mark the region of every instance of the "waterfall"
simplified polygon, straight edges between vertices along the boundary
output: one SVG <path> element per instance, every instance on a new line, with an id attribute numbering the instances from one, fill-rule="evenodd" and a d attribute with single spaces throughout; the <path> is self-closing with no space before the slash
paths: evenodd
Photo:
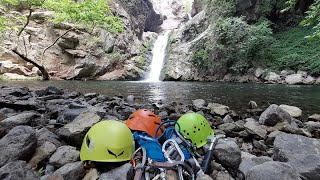
<path id="1" fill-rule="evenodd" d="M 148 77 L 146 80 L 146 81 L 151 82 L 156 82 L 160 81 L 160 77 L 162 68 L 163 66 L 166 53 L 166 49 L 168 41 L 168 36 L 169 38 L 170 31 L 166 31 L 161 34 L 158 37 L 154 45 L 152 52 L 153 57 L 152 60 L 151 65 L 151 69 Z"/>

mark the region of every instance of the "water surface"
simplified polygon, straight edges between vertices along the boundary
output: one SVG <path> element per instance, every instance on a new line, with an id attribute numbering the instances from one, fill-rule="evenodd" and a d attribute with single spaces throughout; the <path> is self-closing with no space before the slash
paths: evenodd
<path id="1" fill-rule="evenodd" d="M 252 100 L 257 102 L 259 106 L 264 108 L 271 104 L 286 104 L 300 107 L 305 115 L 309 115 L 315 113 L 320 113 L 320 86 L 280 85 L 258 84 L 253 84 L 214 82 L 158 82 L 154 83 L 125 81 L 45 81 L 0 81 L 0 85 L 11 86 L 25 86 L 31 89 L 41 89 L 51 85 L 71 91 L 77 91 L 85 93 L 90 92 L 94 92 L 106 95 L 111 97 L 115 95 L 123 95 L 121 96 L 133 95 L 141 102 L 152 103 L 161 100 L 164 102 L 182 102 L 191 103 L 192 100 L 197 99 L 203 99 L 207 102 L 214 102 L 227 105 L 232 109 L 238 111 L 244 111 L 247 107 L 248 102 Z"/>

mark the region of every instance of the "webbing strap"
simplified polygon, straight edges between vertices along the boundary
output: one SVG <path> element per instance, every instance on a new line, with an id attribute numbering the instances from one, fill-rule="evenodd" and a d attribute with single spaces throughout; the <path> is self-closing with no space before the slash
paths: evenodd
<path id="1" fill-rule="evenodd" d="M 142 179 L 143 171 L 144 167 L 140 164 L 136 165 L 137 166 L 133 169 L 135 169 L 135 173 L 134 180 L 141 180 Z"/>
<path id="2" fill-rule="evenodd" d="M 180 161 L 176 161 L 171 163 L 167 162 L 152 162 L 147 165 L 151 167 L 152 168 L 160 168 L 176 170 L 177 168 L 177 166 L 181 166 L 190 173 L 190 174 L 193 180 L 195 177 L 193 170 L 189 165 L 184 162 Z"/>

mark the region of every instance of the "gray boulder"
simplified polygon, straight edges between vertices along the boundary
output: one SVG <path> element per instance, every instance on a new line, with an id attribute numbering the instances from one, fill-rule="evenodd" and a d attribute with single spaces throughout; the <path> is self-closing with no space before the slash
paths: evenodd
<path id="1" fill-rule="evenodd" d="M 257 109 L 258 107 L 257 103 L 254 101 L 250 101 L 248 104 L 248 108 L 251 109 Z"/>
<path id="2" fill-rule="evenodd" d="M 70 144 L 79 147 L 81 146 L 83 138 L 84 138 L 85 134 L 89 129 L 91 127 L 95 124 L 101 120 L 101 117 L 98 115 L 94 113 L 90 112 L 83 112 L 82 114 L 78 116 L 75 120 L 61 128 L 57 130 L 56 134 L 60 135 L 59 136 Z"/>
<path id="3" fill-rule="evenodd" d="M 54 173 L 56 169 L 53 165 L 49 164 L 47 164 L 45 168 L 45 171 L 44 171 L 46 175 L 50 175 Z"/>
<path id="4" fill-rule="evenodd" d="M 280 133 L 281 134 L 277 135 L 274 141 L 273 155 L 273 159 L 279 161 L 288 162 L 286 161 L 291 161 L 300 157 L 303 156 L 315 154 L 320 154 L 320 140 L 318 139 L 310 138 L 299 135 Z"/>
<path id="5" fill-rule="evenodd" d="M 309 115 L 308 120 L 313 121 L 319 121 L 320 123 L 320 114 L 314 114 L 310 116 Z"/>
<path id="6" fill-rule="evenodd" d="M 276 83 L 280 81 L 281 81 L 281 79 L 280 75 L 276 74 L 278 73 L 272 72 L 271 72 L 267 73 L 268 74 L 264 77 L 264 81 L 265 80 L 270 83 Z"/>
<path id="7" fill-rule="evenodd" d="M 255 77 L 260 78 L 262 76 L 265 71 L 265 70 L 260 67 L 258 67 L 255 71 L 254 73 Z"/>
<path id="8" fill-rule="evenodd" d="M 230 174 L 226 171 L 222 171 L 218 172 L 216 176 L 215 175 L 215 180 L 234 180 Z"/>
<path id="9" fill-rule="evenodd" d="M 237 144 L 233 141 L 228 140 L 224 140 L 220 139 L 217 144 L 214 150 L 214 155 L 219 161 L 222 165 L 236 169 L 238 169 L 239 166 L 241 162 L 241 153 L 240 149 Z"/>
<path id="10" fill-rule="evenodd" d="M 48 177 L 52 176 L 53 177 L 58 177 L 60 176 L 64 178 L 62 179 L 69 180 L 79 180 L 83 178 L 85 174 L 85 170 L 82 162 L 79 161 L 79 162 L 70 163 L 66 164 L 57 170 L 51 175 Z"/>
<path id="11" fill-rule="evenodd" d="M 294 168 L 289 165 L 285 163 L 273 161 L 269 161 L 262 164 L 255 166 L 248 171 L 247 173 L 246 180 L 271 180 L 269 179 L 276 180 L 301 180 L 298 173 L 296 172 Z"/>
<path id="12" fill-rule="evenodd" d="M 209 103 L 207 107 L 211 110 L 211 114 L 216 114 L 222 116 L 226 115 L 229 111 L 229 107 L 221 104 L 215 103 Z"/>
<path id="13" fill-rule="evenodd" d="M 303 78 L 303 83 L 309 85 L 314 84 L 316 80 L 315 78 L 309 75 L 304 79 Z"/>
<path id="14" fill-rule="evenodd" d="M 285 77 L 286 76 L 293 74 L 295 74 L 295 71 L 291 70 L 282 70 L 280 73 L 280 75 Z"/>
<path id="15" fill-rule="evenodd" d="M 230 115 L 226 115 L 223 119 L 223 122 L 226 123 L 233 123 L 234 121 Z"/>
<path id="16" fill-rule="evenodd" d="M 303 74 L 290 74 L 292 75 L 288 75 L 285 80 L 286 83 L 289 84 L 302 84 L 304 79 L 302 75 Z"/>
<path id="17" fill-rule="evenodd" d="M 244 173 L 245 176 L 249 170 L 253 168 L 253 167 L 264 163 L 269 161 L 273 161 L 272 158 L 266 156 L 262 156 L 258 157 L 249 153 L 245 152 L 241 152 L 241 158 L 242 160 L 239 167 L 239 170 Z"/>
<path id="18" fill-rule="evenodd" d="M 205 100 L 201 99 L 197 99 L 192 101 L 193 103 L 194 108 L 196 109 L 200 109 L 204 107 L 206 103 Z"/>
<path id="19" fill-rule="evenodd" d="M 40 96 L 53 95 L 62 95 L 64 94 L 63 90 L 60 89 L 53 86 L 51 86 L 47 87 L 47 88 L 43 90 L 39 90 L 35 91 L 36 95 Z"/>
<path id="20" fill-rule="evenodd" d="M 247 131 L 251 134 L 258 136 L 260 139 L 264 139 L 267 135 L 268 131 L 267 133 L 267 127 L 263 125 L 261 125 L 255 120 L 251 118 L 247 118 L 249 119 L 246 119 L 246 122 L 244 126 Z"/>
<path id="21" fill-rule="evenodd" d="M 99 178 L 100 174 L 97 169 L 93 168 L 91 168 L 86 174 L 84 178 L 81 180 L 97 180 Z"/>
<path id="22" fill-rule="evenodd" d="M 272 104 L 260 115 L 259 122 L 260 124 L 269 126 L 273 126 L 280 122 L 285 122 L 283 121 L 291 122 L 291 118 L 290 114 L 285 111 L 278 106 L 279 105 L 273 104 Z"/>
<path id="23" fill-rule="evenodd" d="M 11 95 L 17 97 L 21 97 L 25 96 L 30 95 L 29 90 L 28 88 L 11 87 L 10 87 L 4 87 L 0 93 L 0 97 L 1 96 L 5 97 Z"/>
<path id="24" fill-rule="evenodd" d="M 40 177 L 36 172 L 32 170 L 31 166 L 29 165 L 24 161 L 18 160 L 20 161 L 16 161 L 10 162 L 2 167 L 0 169 L 0 179 L 13 180 L 33 180 L 40 179 Z"/>
<path id="25" fill-rule="evenodd" d="M 218 129 L 223 131 L 229 136 L 234 137 L 238 135 L 237 131 L 236 133 L 237 126 L 233 123 L 225 123 L 220 125 L 219 124 Z"/>
<path id="26" fill-rule="evenodd" d="M 306 76 L 307 78 L 308 73 L 305 71 L 299 70 L 298 69 L 297 74 L 303 75 L 301 76 L 305 78 Z"/>
<path id="27" fill-rule="evenodd" d="M 107 172 L 100 175 L 99 180 L 108 180 L 112 179 L 121 180 L 126 180 L 127 178 L 126 176 L 128 172 L 131 167 L 131 164 L 127 163 L 117 168 L 111 170 Z"/>
<path id="28" fill-rule="evenodd" d="M 5 114 L 2 112 L 0 112 L 0 122 L 5 119 L 7 118 L 6 114 Z"/>
<path id="29" fill-rule="evenodd" d="M 54 165 L 54 166 L 59 168 L 68 163 L 72 163 L 77 161 L 79 158 L 79 154 L 80 154 L 78 150 L 75 149 L 77 148 L 70 146 L 62 146 L 58 148 L 54 154 L 50 157 L 49 162 L 50 164 Z"/>
<path id="30" fill-rule="evenodd" d="M 202 175 L 197 176 L 196 180 L 213 180 L 210 176 L 206 174 L 202 174 Z"/>
<path id="31" fill-rule="evenodd" d="M 311 133 L 313 137 L 318 138 L 320 138 L 320 122 L 316 122 L 310 121 L 305 123 L 306 127 L 310 133 Z"/>
<path id="32" fill-rule="evenodd" d="M 1 126 L 7 130 L 7 132 L 11 129 L 16 126 L 23 125 L 30 125 L 31 121 L 38 115 L 34 112 L 23 112 L 19 114 L 5 119 L 0 122 L 0 126 Z"/>
<path id="33" fill-rule="evenodd" d="M 291 115 L 292 117 L 297 118 L 302 116 L 302 110 L 299 108 L 294 106 L 284 105 L 280 105 L 279 107 Z"/>
<path id="34" fill-rule="evenodd" d="M 127 96 L 126 100 L 131 103 L 133 103 L 135 100 L 135 96 L 131 95 Z"/>
<path id="35" fill-rule="evenodd" d="M 309 133 L 304 130 L 305 129 L 299 128 L 297 124 L 293 122 L 291 123 L 285 122 L 281 122 L 279 123 L 275 126 L 273 127 L 279 130 L 280 131 L 281 131 L 293 134 L 306 135 L 307 137 Z"/>
<path id="36" fill-rule="evenodd" d="M 315 82 L 315 83 L 313 84 L 318 85 L 320 84 L 320 77 L 318 77 Z"/>
<path id="37" fill-rule="evenodd" d="M 80 109 L 67 109 L 61 113 L 61 115 L 57 118 L 57 122 L 60 123 L 66 124 L 71 122 L 77 117 L 84 111 L 87 109 L 82 108 Z"/>
<path id="38" fill-rule="evenodd" d="M 62 144 L 58 139 L 59 137 L 58 136 L 47 129 L 45 128 L 41 128 L 41 129 L 36 131 L 36 135 L 38 144 L 38 146 L 40 146 L 46 142 L 47 141 L 52 143 L 57 147 L 61 146 Z"/>
<path id="39" fill-rule="evenodd" d="M 313 155 L 307 155 L 300 158 L 298 158 L 288 162 L 288 164 L 289 164 L 296 169 L 302 179 L 315 180 L 319 180 L 320 178 L 320 154 L 316 155 L 312 154 Z"/>
<path id="40" fill-rule="evenodd" d="M 36 149 L 36 153 L 34 154 L 32 158 L 29 162 L 29 163 L 33 168 L 37 168 L 38 163 L 42 161 L 47 158 L 55 152 L 57 148 L 54 144 L 48 141 L 47 141 L 41 145 L 41 146 Z"/>
<path id="41" fill-rule="evenodd" d="M 31 127 L 27 126 L 18 126 L 10 130 L 8 134 L 3 137 L 0 141 L 0 167 L 1 167 L 8 162 L 16 160 L 24 160 L 29 161 L 36 149 L 37 140 L 36 139 L 36 134 L 35 130 Z"/>

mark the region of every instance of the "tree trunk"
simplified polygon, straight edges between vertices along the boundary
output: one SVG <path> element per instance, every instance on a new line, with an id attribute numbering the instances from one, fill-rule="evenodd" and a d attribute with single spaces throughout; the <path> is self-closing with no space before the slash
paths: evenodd
<path id="1" fill-rule="evenodd" d="M 35 66 L 41 71 L 43 80 L 49 80 L 50 78 L 48 73 L 44 66 L 39 64 L 36 62 L 32 60 L 20 53 L 16 50 L 12 50 L 12 52 L 13 52 L 19 56 L 19 57 L 28 62 L 34 65 Z"/>

